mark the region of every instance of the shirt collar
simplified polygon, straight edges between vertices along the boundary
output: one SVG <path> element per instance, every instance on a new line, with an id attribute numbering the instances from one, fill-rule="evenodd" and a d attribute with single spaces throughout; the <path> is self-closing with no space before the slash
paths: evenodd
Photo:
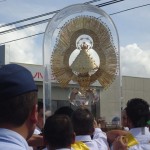
<path id="1" fill-rule="evenodd" d="M 84 141 L 82 142 L 86 141 L 84 142 L 91 141 L 91 136 L 89 135 L 80 135 L 75 137 L 75 141 Z"/>
<path id="2" fill-rule="evenodd" d="M 68 148 L 61 148 L 59 149 L 55 149 L 58 150 L 72 150 Z"/>
<path id="3" fill-rule="evenodd" d="M 142 135 L 149 133 L 149 128 L 147 127 L 141 127 L 139 128 L 134 128 L 130 129 L 130 132 L 134 135 L 139 135 L 144 134 Z"/>
<path id="4" fill-rule="evenodd" d="M 8 141 L 13 141 L 13 143 L 15 143 L 21 146 L 26 148 L 27 149 L 28 149 L 28 145 L 25 139 L 18 133 L 12 130 L 7 129 L 3 128 L 0 128 L 0 139 L 2 139 Z"/>

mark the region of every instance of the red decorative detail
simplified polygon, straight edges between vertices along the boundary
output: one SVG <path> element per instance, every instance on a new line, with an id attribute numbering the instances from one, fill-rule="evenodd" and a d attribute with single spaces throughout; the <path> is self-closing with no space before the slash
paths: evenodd
<path id="1" fill-rule="evenodd" d="M 34 76 L 32 77 L 35 78 L 42 78 L 43 80 L 43 74 L 42 76 L 41 72 L 36 72 Z"/>

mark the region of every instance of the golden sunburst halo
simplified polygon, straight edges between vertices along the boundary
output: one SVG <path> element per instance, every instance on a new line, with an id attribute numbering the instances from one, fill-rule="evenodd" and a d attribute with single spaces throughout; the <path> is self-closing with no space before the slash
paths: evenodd
<path id="1" fill-rule="evenodd" d="M 57 38 L 57 41 L 51 56 L 51 65 L 52 73 L 55 78 L 60 84 L 62 87 L 66 87 L 69 83 L 71 80 L 76 83 L 82 88 L 88 88 L 91 84 L 97 80 L 98 80 L 101 85 L 103 88 L 107 88 L 112 83 L 116 76 L 118 71 L 118 65 L 119 67 L 118 60 L 118 53 L 113 43 L 113 41 L 111 33 L 107 25 L 100 20 L 95 17 L 91 16 L 81 16 L 83 15 L 76 17 L 68 21 L 62 26 Z M 93 41 L 92 49 L 96 52 L 98 56 L 100 61 L 100 65 L 97 67 L 96 71 L 92 74 L 81 73 L 80 71 L 76 74 L 69 64 L 69 60 L 71 53 L 77 49 L 77 38 L 83 35 L 88 35 Z M 84 61 L 84 59 L 80 59 L 82 64 Z"/>

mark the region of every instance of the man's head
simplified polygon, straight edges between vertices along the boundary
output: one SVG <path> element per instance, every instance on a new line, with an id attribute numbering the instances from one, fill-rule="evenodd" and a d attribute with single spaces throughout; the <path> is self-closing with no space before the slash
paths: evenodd
<path id="1" fill-rule="evenodd" d="M 18 128 L 24 125 L 28 128 L 27 135 L 26 133 L 26 138 L 32 134 L 35 125 L 37 120 L 36 112 L 37 94 L 37 88 L 33 79 L 31 72 L 29 71 L 25 68 L 19 65 L 15 64 L 7 64 L 9 65 L 5 65 L 0 68 L 0 126 L 4 128 L 6 128 L 5 127 L 10 129 Z"/>
<path id="2" fill-rule="evenodd" d="M 66 115 L 53 115 L 49 117 L 48 117 L 44 126 L 44 139 L 46 143 L 46 144 L 49 148 L 50 149 L 68 148 L 72 147 L 71 146 L 74 142 L 75 137 L 72 125 L 70 118 Z"/>
<path id="3" fill-rule="evenodd" d="M 59 108 L 55 111 L 54 115 L 55 114 L 61 114 L 69 116 L 71 119 L 72 113 L 73 115 L 74 110 L 68 106 L 63 106 Z"/>
<path id="4" fill-rule="evenodd" d="M 149 121 L 150 119 L 150 115 L 149 104 L 144 100 L 139 98 L 136 98 L 129 100 L 127 103 L 126 111 L 128 122 L 129 129 L 130 128 L 143 127 L 147 126 L 147 121 Z"/>
<path id="5" fill-rule="evenodd" d="M 38 104 L 38 119 L 37 126 L 41 129 L 43 129 L 44 122 L 43 117 L 43 102 L 39 101 Z"/>
<path id="6" fill-rule="evenodd" d="M 75 110 L 72 116 L 72 121 L 75 133 L 77 134 L 75 135 L 92 135 L 94 131 L 94 116 L 92 114 L 87 108 L 81 107 L 82 108 L 77 108 L 79 109 Z"/>

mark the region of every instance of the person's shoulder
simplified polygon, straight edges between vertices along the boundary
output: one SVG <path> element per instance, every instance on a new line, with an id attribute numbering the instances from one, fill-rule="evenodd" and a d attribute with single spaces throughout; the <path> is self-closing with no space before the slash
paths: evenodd
<path id="1" fill-rule="evenodd" d="M 27 150 L 27 146 L 21 145 L 15 143 L 11 143 L 7 141 L 3 142 L 2 143 L 0 139 L 0 149 L 3 150 Z"/>
<path id="2" fill-rule="evenodd" d="M 150 150 L 150 143 L 148 146 L 147 144 L 145 145 L 146 144 L 142 145 L 138 144 L 140 145 L 136 145 L 128 148 L 128 150 Z"/>

